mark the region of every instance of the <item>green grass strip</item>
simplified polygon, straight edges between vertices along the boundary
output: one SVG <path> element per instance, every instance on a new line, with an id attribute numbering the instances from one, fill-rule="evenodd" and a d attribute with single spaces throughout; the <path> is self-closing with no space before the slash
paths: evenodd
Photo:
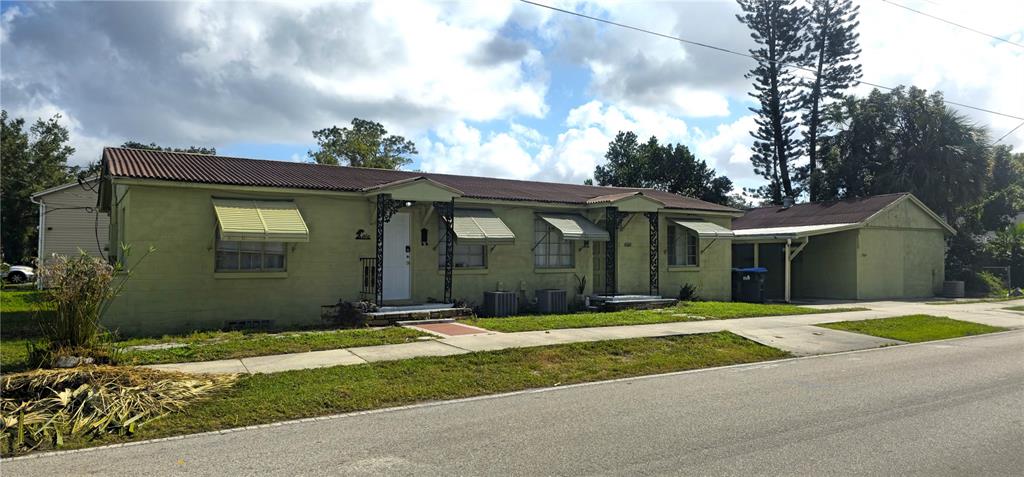
<path id="1" fill-rule="evenodd" d="M 730 319 L 769 316 L 794 315 L 856 311 L 862 311 L 866 308 L 846 308 L 818 309 L 786 304 L 762 304 L 735 302 L 683 302 L 674 307 L 651 310 L 627 310 L 615 312 L 590 312 L 559 315 L 543 315 L 494 318 L 481 318 L 466 320 L 465 323 L 494 331 L 512 332 L 574 328 L 650 324 L 715 319 Z"/>
<path id="2" fill-rule="evenodd" d="M 878 319 L 830 323 L 815 325 L 833 329 L 853 332 L 908 342 L 920 342 L 983 334 L 1005 330 L 1004 328 L 928 315 L 909 315 L 897 317 Z"/>
<path id="3" fill-rule="evenodd" d="M 145 426 L 133 439 L 144 439 L 216 430 L 308 417 L 397 406 L 427 401 L 453 399 L 528 389 L 786 358 L 788 353 L 750 341 L 728 332 L 710 334 L 616 340 L 524 348 L 442 357 L 428 357 L 351 366 L 294 371 L 245 377 L 233 388 Z M 68 443 L 72 447 L 82 447 L 118 441 Z"/>

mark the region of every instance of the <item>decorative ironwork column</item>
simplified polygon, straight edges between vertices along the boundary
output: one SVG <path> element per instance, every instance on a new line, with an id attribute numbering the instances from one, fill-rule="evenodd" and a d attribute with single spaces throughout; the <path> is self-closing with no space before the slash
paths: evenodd
<path id="1" fill-rule="evenodd" d="M 649 221 L 650 273 L 650 295 L 659 295 L 659 221 L 657 212 L 649 212 L 645 214 Z"/>
<path id="2" fill-rule="evenodd" d="M 445 242 L 444 284 L 443 301 L 446 303 L 452 303 L 454 243 L 455 241 L 454 228 L 454 198 L 449 202 L 434 202 L 435 209 L 438 210 L 444 224 Z"/>
<path id="3" fill-rule="evenodd" d="M 375 277 L 376 281 L 375 294 L 375 302 L 378 306 L 382 305 L 383 299 L 383 290 L 384 284 L 383 277 L 384 255 L 384 230 L 385 224 L 389 221 L 400 206 L 399 202 L 391 199 L 390 194 L 381 194 L 377 196 L 376 211 L 376 244 Z"/>
<path id="4" fill-rule="evenodd" d="M 616 268 L 617 235 L 619 224 L 621 219 L 619 215 L 617 207 L 606 207 L 606 226 L 609 236 L 609 240 L 605 248 L 606 255 L 605 264 L 605 290 L 606 294 L 615 294 L 617 290 Z"/>

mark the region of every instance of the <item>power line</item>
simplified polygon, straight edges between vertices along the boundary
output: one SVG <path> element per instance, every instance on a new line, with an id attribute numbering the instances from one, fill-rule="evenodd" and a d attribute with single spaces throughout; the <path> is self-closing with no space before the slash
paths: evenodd
<path id="1" fill-rule="evenodd" d="M 968 31 L 1016 46 L 1024 49 L 1024 44 L 1019 43 L 978 30 L 958 23 L 935 16 L 922 11 L 917 10 L 910 7 L 893 2 L 889 0 L 881 0 L 885 3 L 931 18 Z"/>
<path id="2" fill-rule="evenodd" d="M 609 20 L 528 0 L 520 0 L 521 2 L 543 8 L 615 26 L 681 42 L 682 43 L 701 47 L 737 56 L 745 57 L 759 61 L 767 61 L 807 72 L 816 73 L 813 69 L 796 64 L 780 62 L 773 60 L 761 59 L 751 54 L 740 52 L 730 49 L 709 44 L 686 39 Z M 948 100 L 943 101 L 948 104 L 1024 121 L 1024 117 L 1000 112 Z M 877 88 L 892 91 L 896 88 L 862 80 L 858 80 L 859 83 L 868 85 Z"/>
<path id="3" fill-rule="evenodd" d="M 1023 126 L 1024 126 L 1024 121 L 1022 121 L 1022 122 L 995 141 L 994 144 L 1001 142 L 1004 139 Z"/>

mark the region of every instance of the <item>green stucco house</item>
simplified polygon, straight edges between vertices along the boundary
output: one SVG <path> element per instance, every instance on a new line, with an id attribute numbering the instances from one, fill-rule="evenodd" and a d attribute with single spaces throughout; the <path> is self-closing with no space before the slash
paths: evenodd
<path id="1" fill-rule="evenodd" d="M 772 214 L 760 209 L 750 213 L 680 195 L 646 189 L 618 188 L 322 165 L 107 147 L 103 153 L 99 207 L 110 214 L 109 239 L 113 258 L 133 267 L 132 277 L 104 317 L 105 324 L 127 335 L 154 334 L 255 324 L 283 327 L 319 324 L 322 306 L 360 299 L 387 306 L 462 302 L 478 306 L 487 291 L 512 291 L 528 302 L 538 289 L 566 289 L 570 302 L 581 303 L 586 295 L 629 294 L 675 297 L 684 284 L 692 284 L 703 299 L 731 300 L 731 269 L 745 261 L 744 247 L 752 247 L 749 262 L 770 268 L 770 287 L 779 287 L 784 270 L 796 297 L 857 298 L 932 294 L 941 281 L 947 226 L 909 194 L 883 199 L 875 214 L 839 224 L 828 218 L 828 233 L 759 229 L 793 226 L 781 219 L 805 211 L 820 218 L 828 215 L 800 205 Z M 136 267 L 139 253 L 152 245 L 157 250 Z M 135 253 L 124 258 L 119 244 L 129 244 Z"/>
<path id="2" fill-rule="evenodd" d="M 869 300 L 932 297 L 941 291 L 944 278 L 946 238 L 955 231 L 943 220 L 911 194 L 899 193 L 832 202 L 765 207 L 751 210 L 733 222 L 733 267 L 764 267 L 768 269 L 765 291 L 767 299 L 790 301 L 794 299 L 828 299 Z"/>
<path id="3" fill-rule="evenodd" d="M 107 325 L 129 335 L 217 328 L 240 323 L 270 323 L 277 327 L 318 324 L 322 306 L 344 301 L 368 300 L 382 304 L 482 303 L 484 291 L 515 291 L 528 301 L 537 289 L 564 289 L 572 303 L 592 294 L 634 294 L 676 296 L 684 283 L 694 284 L 705 299 L 730 300 L 731 224 L 743 211 L 674 194 L 651 190 L 535 182 L 402 171 L 368 169 L 107 147 L 104 152 L 100 207 L 110 212 L 111 251 L 129 243 L 135 251 L 131 257 L 112 257 L 130 265 L 151 245 L 157 249 L 140 264 L 104 318 Z"/>

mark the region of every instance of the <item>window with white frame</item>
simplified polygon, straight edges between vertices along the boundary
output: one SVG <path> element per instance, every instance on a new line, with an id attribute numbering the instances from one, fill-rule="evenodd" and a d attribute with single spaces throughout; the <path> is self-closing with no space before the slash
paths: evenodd
<path id="1" fill-rule="evenodd" d="M 286 244 L 282 242 L 258 242 L 224 241 L 218 238 L 216 244 L 216 255 L 215 272 L 281 272 L 286 270 Z"/>
<path id="2" fill-rule="evenodd" d="M 670 266 L 699 266 L 699 236 L 692 231 L 677 225 L 670 225 L 668 228 L 668 261 Z"/>
<path id="3" fill-rule="evenodd" d="M 574 246 L 570 241 L 564 240 L 558 230 L 542 219 L 536 218 L 535 223 L 534 252 L 536 268 L 574 268 Z"/>
<path id="4" fill-rule="evenodd" d="M 456 268 L 486 268 L 486 246 L 473 244 L 459 244 L 457 240 L 453 248 L 453 266 Z M 438 267 L 443 269 L 445 265 L 445 258 L 446 242 L 445 225 L 443 221 L 439 221 L 439 236 L 440 238 L 438 246 Z"/>

